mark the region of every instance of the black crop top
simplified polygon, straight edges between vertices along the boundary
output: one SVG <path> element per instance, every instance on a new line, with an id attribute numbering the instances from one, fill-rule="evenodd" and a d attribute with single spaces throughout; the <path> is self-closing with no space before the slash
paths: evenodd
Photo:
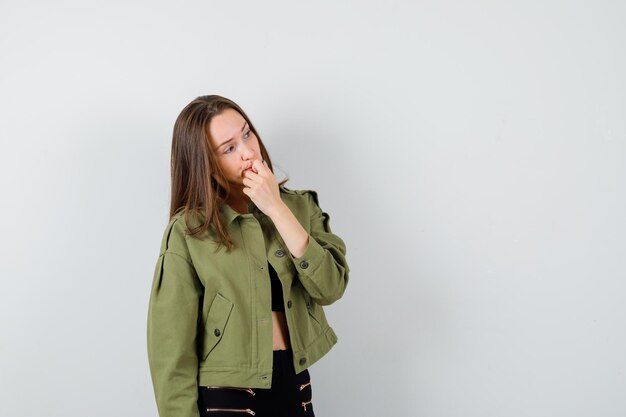
<path id="1" fill-rule="evenodd" d="M 285 311 L 284 306 L 284 302 L 282 290 L 282 285 L 278 277 L 276 272 L 268 261 L 268 267 L 270 276 L 271 284 L 271 296 L 272 311 Z"/>

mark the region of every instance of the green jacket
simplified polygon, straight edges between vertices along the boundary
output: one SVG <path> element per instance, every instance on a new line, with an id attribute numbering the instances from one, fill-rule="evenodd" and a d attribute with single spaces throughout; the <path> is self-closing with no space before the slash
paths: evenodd
<path id="1" fill-rule="evenodd" d="M 250 202 L 250 213 L 240 214 L 224 203 L 220 213 L 236 246 L 229 255 L 223 246 L 217 251 L 216 235 L 212 227 L 200 240 L 185 235 L 186 226 L 182 212 L 175 216 L 166 227 L 156 265 L 149 303 L 147 323 L 147 344 L 149 365 L 158 409 L 161 417 L 200 417 L 197 405 L 198 386 L 225 386 L 259 388 L 270 388 L 272 383 L 273 340 L 271 309 L 271 285 L 266 262 L 273 266 L 281 281 L 295 370 L 299 373 L 323 357 L 337 341 L 337 336 L 328 323 L 322 307 L 338 300 L 345 291 L 349 272 L 344 241 L 331 231 L 328 214 L 320 208 L 316 191 L 310 190 L 290 190 L 280 185 L 280 197 L 310 235 L 306 252 L 298 259 L 292 256 L 270 219 Z"/>

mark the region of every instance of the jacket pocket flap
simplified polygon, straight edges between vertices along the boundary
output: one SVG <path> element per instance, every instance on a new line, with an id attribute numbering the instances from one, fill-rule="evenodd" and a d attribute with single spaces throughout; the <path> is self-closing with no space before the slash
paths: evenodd
<path id="1" fill-rule="evenodd" d="M 220 294 L 217 293 L 209 310 L 205 327 L 205 332 L 203 342 L 202 356 L 204 361 L 210 353 L 224 336 L 225 329 L 233 307 L 233 303 Z"/>

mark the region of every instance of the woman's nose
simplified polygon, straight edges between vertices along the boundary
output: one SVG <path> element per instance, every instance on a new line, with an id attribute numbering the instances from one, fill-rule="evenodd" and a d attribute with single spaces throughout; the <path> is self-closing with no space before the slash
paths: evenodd
<path id="1" fill-rule="evenodd" d="M 249 159 L 254 155 L 254 151 L 252 147 L 248 145 L 244 145 L 242 144 L 240 150 L 241 148 L 241 154 L 243 159 Z"/>

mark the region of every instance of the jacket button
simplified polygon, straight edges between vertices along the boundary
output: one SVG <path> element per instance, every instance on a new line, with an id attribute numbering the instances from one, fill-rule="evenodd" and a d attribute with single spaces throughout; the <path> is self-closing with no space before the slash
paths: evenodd
<path id="1" fill-rule="evenodd" d="M 290 299 L 287 304 L 287 307 L 290 308 L 292 307 L 292 302 Z"/>
<path id="2" fill-rule="evenodd" d="M 215 329 L 214 331 L 214 335 L 217 337 L 218 337 L 222 334 L 221 333 L 219 329 Z"/>
<path id="3" fill-rule="evenodd" d="M 311 309 L 311 305 L 309 301 L 306 302 L 307 309 L 311 310 L 309 309 Z"/>
<path id="4" fill-rule="evenodd" d="M 307 261 L 305 260 L 304 260 L 300 262 L 300 267 L 304 269 L 306 269 L 309 265 Z"/>
<path id="5" fill-rule="evenodd" d="M 301 366 L 305 364 L 306 362 L 306 358 L 301 358 L 299 361 L 299 363 Z"/>
<path id="6" fill-rule="evenodd" d="M 276 256 L 278 257 L 282 257 L 286 254 L 285 253 L 282 249 L 278 249 L 275 253 Z"/>

